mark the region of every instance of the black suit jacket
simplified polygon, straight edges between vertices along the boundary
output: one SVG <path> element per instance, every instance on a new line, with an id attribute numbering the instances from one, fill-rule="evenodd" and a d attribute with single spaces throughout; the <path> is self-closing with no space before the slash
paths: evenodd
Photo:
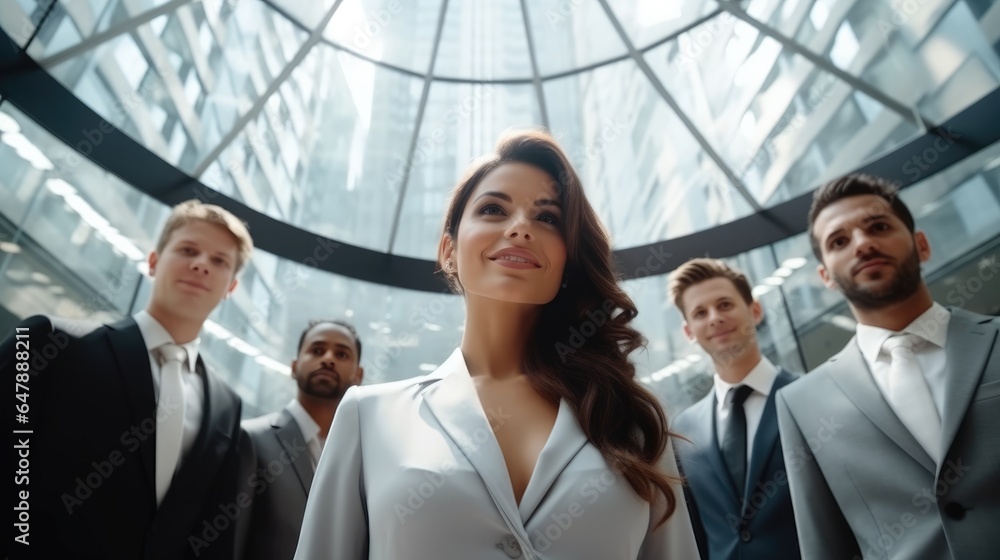
<path id="1" fill-rule="evenodd" d="M 677 453 L 688 487 L 687 497 L 692 503 L 692 518 L 703 555 L 710 560 L 798 560 L 800 556 L 790 495 L 780 441 L 774 400 L 777 390 L 794 380 L 795 376 L 780 368 L 766 403 L 754 440 L 748 472 L 744 503 L 739 502 L 739 496 L 721 454 L 716 429 L 716 400 L 714 390 L 679 415 L 674 422 L 672 430 L 690 441 L 675 440 Z"/>
<path id="2" fill-rule="evenodd" d="M 28 548 L 16 543 L 11 547 L 12 558 L 175 559 L 232 559 L 234 540 L 233 521 L 242 510 L 235 501 L 241 400 L 221 381 L 209 374 L 199 356 L 197 369 L 204 382 L 203 416 L 199 433 L 158 509 L 155 496 L 156 405 L 147 350 L 136 322 L 131 317 L 112 325 L 83 324 L 33 316 L 19 325 L 29 342 L 28 423 L 15 422 L 14 429 L 31 429 L 29 490 L 31 519 Z M 11 336 L 0 345 L 0 370 L 13 380 L 24 345 Z"/>

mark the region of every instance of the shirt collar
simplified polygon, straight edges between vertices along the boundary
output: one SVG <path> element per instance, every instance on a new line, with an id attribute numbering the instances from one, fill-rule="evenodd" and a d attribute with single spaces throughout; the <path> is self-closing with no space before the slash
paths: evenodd
<path id="1" fill-rule="evenodd" d="M 897 332 L 875 326 L 858 323 L 856 331 L 857 343 L 864 357 L 869 364 L 876 362 L 884 342 L 891 336 L 902 333 L 911 333 L 941 348 L 945 347 L 947 332 L 950 321 L 950 312 L 944 307 L 935 301 L 932 306 L 915 319 L 901 331 Z"/>
<path id="2" fill-rule="evenodd" d="M 319 426 L 297 399 L 293 398 L 286 407 L 293 418 L 298 424 L 301 432 L 306 442 L 316 439 L 318 443 L 322 443 L 319 439 L 318 435 L 320 430 Z"/>
<path id="3" fill-rule="evenodd" d="M 165 344 L 177 344 L 164 326 L 145 310 L 141 310 L 132 316 L 136 322 L 147 348 L 150 352 Z M 186 350 L 189 369 L 190 372 L 195 372 L 199 347 L 201 338 L 197 338 L 188 343 L 178 345 Z"/>
<path id="4" fill-rule="evenodd" d="M 723 403 L 730 389 L 739 385 L 746 385 L 765 396 L 768 396 L 773 386 L 779 369 L 762 354 L 761 359 L 739 383 L 735 384 L 731 384 L 723 380 L 717 373 L 713 376 L 714 380 L 714 387 L 716 398 L 718 403 Z"/>

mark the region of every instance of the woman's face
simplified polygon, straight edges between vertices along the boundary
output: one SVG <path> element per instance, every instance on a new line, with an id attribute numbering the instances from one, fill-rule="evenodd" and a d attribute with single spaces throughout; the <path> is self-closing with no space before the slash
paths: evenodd
<path id="1" fill-rule="evenodd" d="M 553 300 L 561 287 L 567 252 L 562 223 L 563 216 L 554 179 L 539 168 L 524 163 L 506 163 L 489 172 L 474 189 L 463 211 L 454 243 L 445 240 L 444 258 L 457 273 L 466 296 L 475 295 L 515 303 L 542 305 Z"/>

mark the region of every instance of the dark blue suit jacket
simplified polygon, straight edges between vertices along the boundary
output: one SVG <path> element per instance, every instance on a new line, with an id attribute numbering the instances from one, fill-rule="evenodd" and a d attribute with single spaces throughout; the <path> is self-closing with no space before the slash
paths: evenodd
<path id="1" fill-rule="evenodd" d="M 774 397 L 779 389 L 797 377 L 780 368 L 767 400 L 753 443 L 752 459 L 748 469 L 744 504 L 739 503 L 738 493 L 722 457 L 715 427 L 716 398 L 713 390 L 704 398 L 680 414 L 673 424 L 672 431 L 690 441 L 675 439 L 676 450 L 688 486 L 687 493 L 700 549 L 708 560 L 800 560 L 800 554 L 788 484 L 779 436 Z"/>

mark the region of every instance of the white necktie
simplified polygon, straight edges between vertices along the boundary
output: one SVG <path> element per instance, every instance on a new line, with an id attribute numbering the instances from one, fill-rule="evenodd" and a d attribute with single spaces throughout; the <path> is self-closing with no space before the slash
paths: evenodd
<path id="1" fill-rule="evenodd" d="M 941 421 L 933 400 L 928 383 L 914 354 L 913 347 L 923 339 L 911 333 L 893 336 L 886 340 L 883 347 L 890 352 L 891 360 L 888 383 L 889 401 L 900 420 L 936 463 L 938 460 L 938 449 L 941 443 Z"/>
<path id="2" fill-rule="evenodd" d="M 161 365 L 161 374 L 156 417 L 157 422 L 156 433 L 156 468 L 155 472 L 157 505 L 161 503 L 169 487 L 179 461 L 182 444 L 185 406 L 182 374 L 187 355 L 184 348 L 169 343 L 160 347 Z"/>

